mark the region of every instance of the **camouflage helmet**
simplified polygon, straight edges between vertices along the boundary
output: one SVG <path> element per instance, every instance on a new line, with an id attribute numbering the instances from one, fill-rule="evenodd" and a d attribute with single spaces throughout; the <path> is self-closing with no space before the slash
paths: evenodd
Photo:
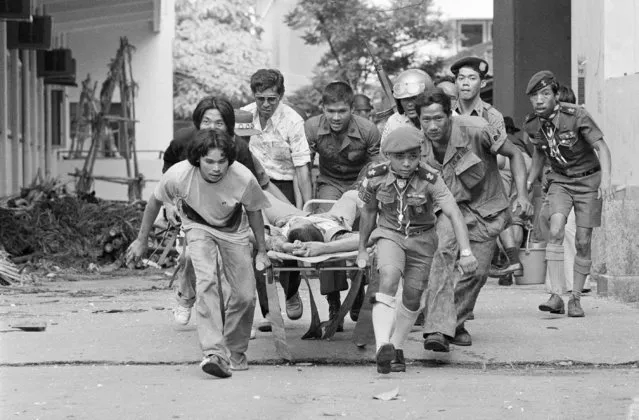
<path id="1" fill-rule="evenodd" d="M 398 100 L 401 99 L 413 97 L 434 86 L 432 79 L 426 72 L 418 69 L 408 69 L 398 75 L 393 86 L 393 97 Z"/>

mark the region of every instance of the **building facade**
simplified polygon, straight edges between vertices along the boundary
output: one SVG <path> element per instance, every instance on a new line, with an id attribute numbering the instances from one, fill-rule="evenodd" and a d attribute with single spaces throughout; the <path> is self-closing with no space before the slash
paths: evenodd
<path id="1" fill-rule="evenodd" d="M 126 37 L 136 49 L 132 57 L 132 72 L 138 86 L 136 99 L 136 144 L 138 150 L 163 150 L 170 140 L 172 131 L 172 44 L 174 29 L 174 0 L 30 0 L 32 15 L 46 15 L 52 17 L 51 48 L 66 48 L 71 50 L 76 61 L 76 79 L 78 86 L 87 75 L 98 82 L 97 97 L 108 70 L 108 65 L 118 49 L 120 37 Z M 83 160 L 62 160 L 71 142 L 71 105 L 79 101 L 81 87 L 46 84 L 37 72 L 37 51 L 29 49 L 7 49 L 7 22 L 0 20 L 0 196 L 15 194 L 24 186 L 30 184 L 37 174 L 64 178 L 66 174 L 82 167 Z M 125 166 L 116 160 L 111 160 L 109 164 L 96 164 L 95 174 L 113 175 L 118 165 Z M 120 101 L 117 90 L 113 98 L 114 105 Z"/>

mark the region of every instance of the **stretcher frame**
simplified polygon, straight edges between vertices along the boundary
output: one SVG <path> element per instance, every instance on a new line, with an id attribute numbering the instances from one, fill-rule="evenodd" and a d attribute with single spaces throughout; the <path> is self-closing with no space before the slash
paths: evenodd
<path id="1" fill-rule="evenodd" d="M 370 296 L 376 292 L 378 287 L 378 281 L 375 270 L 370 269 L 376 265 L 372 263 L 363 269 L 356 266 L 357 251 L 344 252 L 309 258 L 298 257 L 273 251 L 269 251 L 268 255 L 272 262 L 279 262 L 284 256 L 288 260 L 298 261 L 298 267 L 285 267 L 274 264 L 265 270 L 266 282 L 266 289 L 269 311 L 266 317 L 270 323 L 276 351 L 281 358 L 290 362 L 294 361 L 287 342 L 285 328 L 275 278 L 275 273 L 283 272 L 299 271 L 304 279 L 308 289 L 311 306 L 311 324 L 307 332 L 303 335 L 301 339 L 329 339 L 333 337 L 339 324 L 350 310 L 355 300 L 365 274 L 369 280 L 368 288 L 353 335 L 353 340 L 359 348 L 375 342 L 372 327 Z M 350 287 L 337 315 L 333 320 L 320 323 L 319 315 L 310 284 L 308 273 L 316 273 L 318 277 L 320 273 L 325 271 L 357 271 L 351 282 Z M 314 199 L 304 204 L 305 211 L 311 204 L 330 203 L 335 203 L 335 200 Z M 336 262 L 350 262 L 350 265 L 335 267 Z M 373 252 L 369 252 L 369 261 L 373 262 L 375 257 Z M 317 262 L 308 262 L 314 258 L 322 260 Z M 300 261 L 305 265 L 299 265 Z"/>

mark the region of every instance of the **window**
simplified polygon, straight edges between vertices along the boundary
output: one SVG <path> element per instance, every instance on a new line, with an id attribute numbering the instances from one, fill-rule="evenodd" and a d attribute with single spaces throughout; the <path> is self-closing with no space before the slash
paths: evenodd
<path id="1" fill-rule="evenodd" d="M 460 25 L 461 48 L 470 47 L 479 44 L 483 43 L 483 24 L 479 23 L 464 23 Z"/>
<path id="2" fill-rule="evenodd" d="M 64 91 L 60 90 L 51 90 L 50 101 L 51 111 L 50 115 L 51 121 L 51 143 L 53 147 L 62 146 L 62 109 L 63 103 Z"/>

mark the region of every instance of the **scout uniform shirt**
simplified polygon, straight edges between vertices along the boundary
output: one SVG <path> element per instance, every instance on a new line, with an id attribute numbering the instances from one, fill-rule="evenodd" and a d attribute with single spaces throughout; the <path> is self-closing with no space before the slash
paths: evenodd
<path id="1" fill-rule="evenodd" d="M 361 169 L 375 156 L 379 154 L 380 140 L 380 135 L 375 125 L 370 121 L 355 115 L 351 116 L 348 127 L 338 138 L 330 129 L 329 123 L 324 115 L 319 115 L 309 119 L 305 124 L 305 132 L 311 150 L 319 154 L 319 176 L 318 180 L 326 182 L 335 181 L 339 183 L 354 183 Z"/>
<path id="2" fill-rule="evenodd" d="M 507 138 L 505 131 L 500 132 L 481 118 L 472 116 L 452 116 L 450 137 L 443 161 L 439 162 L 435 157 L 431 141 L 425 141 L 423 149 L 424 153 L 423 159 L 440 173 L 446 185 L 450 190 L 467 219 L 467 211 L 472 212 L 477 224 L 467 222 L 471 240 L 482 242 L 493 238 L 503 229 L 510 218 L 508 210 L 510 201 L 504 191 L 496 156 Z"/>
<path id="3" fill-rule="evenodd" d="M 582 177 L 596 172 L 600 170 L 599 160 L 594 151 L 593 145 L 603 138 L 603 134 L 588 112 L 582 107 L 572 104 L 561 102 L 548 120 L 543 119 L 535 114 L 527 115 L 524 130 L 528 135 L 532 144 L 546 155 L 554 172 L 569 177 Z"/>
<path id="4" fill-rule="evenodd" d="M 421 162 L 417 169 L 409 179 L 398 178 L 392 171 L 389 163 L 384 163 L 371 167 L 360 185 L 359 198 L 366 203 L 371 201 L 373 195 L 377 199 L 379 212 L 378 227 L 389 229 L 407 236 L 412 236 L 430 229 L 435 225 L 436 219 L 433 209 L 435 204 L 441 205 L 444 201 L 454 202 L 454 198 L 440 176 L 426 168 Z"/>

